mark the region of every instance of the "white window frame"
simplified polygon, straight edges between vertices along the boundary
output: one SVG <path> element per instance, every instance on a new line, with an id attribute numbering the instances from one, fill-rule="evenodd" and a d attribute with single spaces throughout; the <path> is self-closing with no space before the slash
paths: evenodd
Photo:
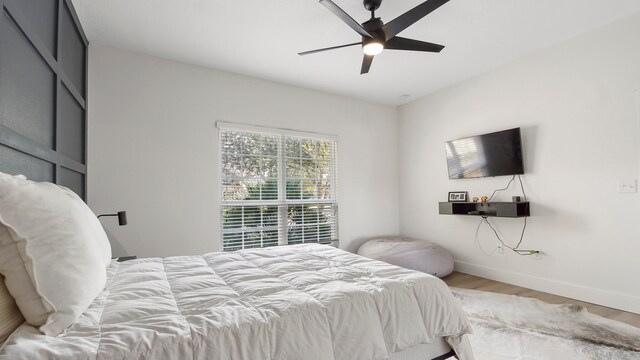
<path id="1" fill-rule="evenodd" d="M 277 206 L 279 219 L 278 240 L 278 246 L 288 244 L 288 205 L 314 204 L 329 204 L 335 206 L 335 240 L 331 241 L 331 245 L 338 246 L 339 239 L 338 230 L 339 215 L 338 200 L 338 187 L 337 166 L 338 156 L 337 152 L 338 144 L 338 136 L 334 135 L 260 126 L 229 122 L 217 121 L 216 126 L 218 130 L 219 151 L 218 192 L 220 199 L 220 250 L 224 252 L 224 232 L 233 232 L 232 229 L 224 230 L 223 212 L 224 206 Z M 222 131 L 224 130 L 262 134 L 281 137 L 278 143 L 278 153 L 277 157 L 278 167 L 278 200 L 258 200 L 254 201 L 240 200 L 224 200 L 223 192 L 224 188 L 222 179 L 223 173 Z M 332 142 L 335 144 L 331 147 L 330 162 L 330 173 L 332 188 L 332 199 L 286 199 L 287 170 L 285 138 L 292 137 Z"/>

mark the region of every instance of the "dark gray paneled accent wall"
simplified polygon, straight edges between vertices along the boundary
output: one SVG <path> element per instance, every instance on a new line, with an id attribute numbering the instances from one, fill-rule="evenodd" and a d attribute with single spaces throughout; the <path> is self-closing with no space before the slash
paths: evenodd
<path id="1" fill-rule="evenodd" d="M 31 180 L 53 182 L 70 188 L 82 197 L 86 198 L 86 172 L 87 105 L 86 100 L 87 76 L 87 40 L 70 0 L 0 0 L 1 15 L 0 20 L 0 171 L 12 174 L 24 174 Z"/>

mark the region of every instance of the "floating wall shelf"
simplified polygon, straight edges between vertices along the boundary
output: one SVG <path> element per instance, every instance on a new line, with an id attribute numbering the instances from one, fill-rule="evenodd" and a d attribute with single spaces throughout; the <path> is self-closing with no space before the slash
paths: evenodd
<path id="1" fill-rule="evenodd" d="M 530 202 L 489 202 L 485 203 L 479 202 L 439 202 L 439 214 L 452 215 L 466 215 L 492 217 L 511 217 L 513 218 L 530 216 Z"/>

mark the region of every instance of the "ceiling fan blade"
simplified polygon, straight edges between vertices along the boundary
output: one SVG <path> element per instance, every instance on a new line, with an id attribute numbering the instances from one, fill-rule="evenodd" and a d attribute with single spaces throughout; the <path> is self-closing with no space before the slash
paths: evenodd
<path id="1" fill-rule="evenodd" d="M 332 47 L 324 48 L 313 50 L 298 53 L 298 55 L 302 56 L 316 53 L 330 50 L 342 48 L 356 45 L 360 45 L 363 43 L 361 42 L 356 42 L 358 43 L 354 43 L 336 46 Z"/>
<path id="2" fill-rule="evenodd" d="M 450 0 L 428 0 L 408 11 L 402 15 L 399 16 L 382 27 L 387 41 L 413 24 L 449 1 Z"/>
<path id="3" fill-rule="evenodd" d="M 368 73 L 372 63 L 374 56 L 375 55 L 366 55 L 365 53 L 363 60 L 361 70 L 361 74 L 363 74 Z"/>
<path id="4" fill-rule="evenodd" d="M 339 7 L 331 0 L 319 0 L 321 4 L 328 8 L 330 11 L 340 18 L 340 19 L 363 37 L 372 38 L 372 37 L 362 26 L 343 10 Z"/>
<path id="5" fill-rule="evenodd" d="M 385 49 L 396 50 L 406 50 L 413 51 L 432 52 L 438 53 L 445 47 L 442 45 L 436 44 L 417 40 L 399 37 L 396 36 L 387 41 L 385 45 Z"/>

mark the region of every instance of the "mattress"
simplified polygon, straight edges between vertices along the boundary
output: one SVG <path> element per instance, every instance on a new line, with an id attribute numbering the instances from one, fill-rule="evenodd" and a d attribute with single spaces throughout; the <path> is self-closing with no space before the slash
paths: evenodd
<path id="1" fill-rule="evenodd" d="M 0 359 L 34 359 L 57 358 L 90 359 L 287 359 L 322 360 L 388 359 L 396 353 L 445 339 L 462 360 L 472 359 L 472 355 L 464 334 L 470 332 L 470 327 L 462 310 L 445 284 L 433 276 L 362 257 L 329 246 L 304 244 L 233 252 L 211 253 L 199 256 L 139 259 L 120 263 L 114 262 L 110 268 L 106 287 L 79 320 L 58 337 L 48 337 L 40 334 L 35 327 L 24 324 L 11 335 L 0 352 Z"/>

